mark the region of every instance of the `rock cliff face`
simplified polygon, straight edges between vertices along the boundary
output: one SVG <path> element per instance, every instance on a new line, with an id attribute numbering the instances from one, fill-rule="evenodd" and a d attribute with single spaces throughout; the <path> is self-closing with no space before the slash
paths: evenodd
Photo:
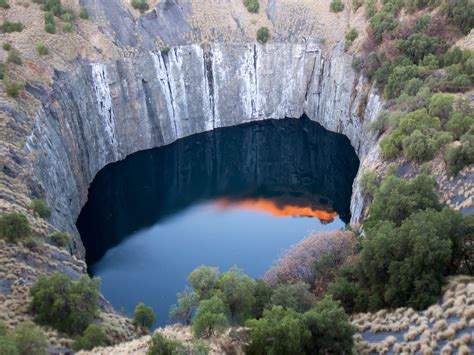
<path id="1" fill-rule="evenodd" d="M 263 46 L 259 44 L 213 44 L 202 48 L 198 45 L 186 45 L 171 48 L 168 53 L 149 52 L 107 63 L 94 63 L 79 59 L 74 71 L 68 73 L 56 72 L 52 92 L 48 94 L 39 88 L 29 87 L 29 92 L 42 99 L 42 107 L 37 113 L 35 128 L 28 140 L 26 149 L 38 152 L 33 171 L 45 188 L 48 201 L 53 208 L 53 224 L 60 228 L 75 231 L 74 223 L 87 197 L 88 186 L 98 171 L 107 164 L 119 160 L 136 151 L 165 145 L 183 137 L 220 127 L 230 126 L 257 120 L 307 116 L 329 130 L 344 134 L 349 138 L 361 162 L 378 159 L 378 145 L 375 137 L 369 134 L 365 126 L 377 116 L 381 108 L 381 99 L 362 77 L 351 68 L 352 57 L 344 52 L 340 45 L 324 56 L 318 42 L 309 41 L 299 44 L 273 43 Z M 351 204 L 352 222 L 358 222 L 363 209 L 363 202 L 356 182 Z"/>

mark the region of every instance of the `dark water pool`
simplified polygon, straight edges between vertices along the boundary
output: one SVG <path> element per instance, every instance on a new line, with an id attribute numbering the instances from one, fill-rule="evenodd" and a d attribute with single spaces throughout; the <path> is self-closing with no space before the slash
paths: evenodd
<path id="1" fill-rule="evenodd" d="M 281 252 L 303 238 L 312 231 L 341 229 L 350 218 L 349 207 L 352 185 L 359 162 L 347 138 L 324 130 L 320 125 L 303 118 L 299 119 L 269 120 L 217 130 L 185 138 L 165 147 L 139 152 L 128 157 L 123 161 L 109 165 L 99 172 L 89 190 L 89 200 L 81 212 L 77 224 L 87 251 L 87 261 L 91 275 L 102 277 L 102 293 L 118 308 L 131 315 L 136 304 L 141 301 L 152 306 L 158 315 L 157 326 L 167 324 L 169 307 L 175 302 L 176 293 L 183 290 L 188 273 L 201 264 L 217 266 L 223 271 L 235 265 L 252 277 L 261 277 Z"/>

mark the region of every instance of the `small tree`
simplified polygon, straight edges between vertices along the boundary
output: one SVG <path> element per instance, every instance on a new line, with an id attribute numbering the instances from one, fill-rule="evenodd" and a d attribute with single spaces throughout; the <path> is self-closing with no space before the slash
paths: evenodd
<path id="1" fill-rule="evenodd" d="M 21 239 L 25 239 L 31 235 L 31 230 L 29 222 L 25 215 L 20 213 L 12 212 L 14 213 L 5 214 L 0 217 L 0 238 L 5 239 L 10 242 L 15 242 Z"/>
<path id="2" fill-rule="evenodd" d="M 133 321 L 136 326 L 139 326 L 143 328 L 151 328 L 151 327 L 156 319 L 156 315 L 151 307 L 145 305 L 144 303 L 140 302 L 136 307 L 134 311 L 134 317 Z"/>
<path id="3" fill-rule="evenodd" d="M 431 98 L 428 107 L 428 111 L 430 115 L 440 118 L 442 121 L 446 121 L 449 117 L 453 110 L 454 101 L 455 97 L 449 94 L 435 93 Z"/>
<path id="4" fill-rule="evenodd" d="M 15 329 L 14 336 L 16 344 L 18 350 L 21 355 L 32 354 L 39 355 L 47 353 L 48 340 L 44 332 L 37 326 L 33 322 L 29 321 L 25 321 L 25 322 L 18 324 Z"/>
<path id="5" fill-rule="evenodd" d="M 170 312 L 170 319 L 176 322 L 181 322 L 186 325 L 190 325 L 195 311 L 199 302 L 199 299 L 196 293 L 193 291 L 186 289 L 183 293 L 178 293 L 177 298 L 178 299 L 177 304 L 172 306 Z"/>
<path id="6" fill-rule="evenodd" d="M 147 355 L 165 355 L 182 354 L 186 353 L 186 349 L 184 347 L 180 342 L 166 338 L 160 333 L 156 331 L 150 341 L 148 350 Z"/>
<path id="7" fill-rule="evenodd" d="M 228 320 L 225 314 L 225 306 L 221 298 L 216 295 L 209 299 L 201 301 L 197 309 L 195 317 L 192 325 L 193 333 L 198 337 L 204 337 L 208 338 L 217 332 L 223 331 L 229 324 Z"/>
<path id="8" fill-rule="evenodd" d="M 271 305 L 277 305 L 282 306 L 288 309 L 292 309 L 298 312 L 304 312 L 308 310 L 313 307 L 316 301 L 315 296 L 309 291 L 310 285 L 300 281 L 293 284 L 281 284 L 277 286 L 274 290 L 270 301 Z"/>
<path id="9" fill-rule="evenodd" d="M 33 199 L 30 205 L 30 208 L 41 217 L 46 219 L 50 217 L 51 215 L 51 210 L 48 206 L 46 201 L 42 199 Z"/>
<path id="10" fill-rule="evenodd" d="M 257 41 L 263 44 L 267 43 L 270 37 L 270 32 L 268 28 L 266 27 L 260 27 L 257 32 Z"/>
<path id="11" fill-rule="evenodd" d="M 344 10 L 344 5 L 341 0 L 332 0 L 330 4 L 330 11 L 336 13 L 340 12 Z"/>
<path id="12" fill-rule="evenodd" d="M 102 327 L 96 324 L 90 324 L 85 330 L 83 335 L 76 337 L 73 346 L 74 350 L 78 351 L 81 350 L 91 350 L 95 347 L 102 346 L 106 345 L 107 337 Z"/>
<path id="13" fill-rule="evenodd" d="M 214 290 L 217 284 L 219 277 L 219 272 L 218 268 L 206 266 L 203 265 L 197 268 L 190 273 L 187 279 L 200 299 L 206 299 L 211 297 Z"/>

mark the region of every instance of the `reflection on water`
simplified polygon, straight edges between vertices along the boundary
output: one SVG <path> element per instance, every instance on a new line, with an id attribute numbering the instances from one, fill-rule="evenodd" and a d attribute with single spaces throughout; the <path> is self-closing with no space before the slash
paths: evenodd
<path id="1" fill-rule="evenodd" d="M 224 128 L 186 138 L 165 147 L 139 152 L 118 163 L 109 165 L 98 174 L 89 190 L 89 200 L 81 212 L 77 224 L 87 251 L 87 260 L 91 274 L 102 276 L 102 291 L 117 309 L 124 308 L 129 314 L 140 300 L 150 304 L 158 313 L 157 325 L 166 324 L 169 306 L 175 301 L 175 294 L 184 288 L 187 274 L 201 264 L 219 266 L 222 271 L 236 264 L 252 277 L 261 276 L 281 252 L 304 237 L 311 230 L 341 229 L 349 218 L 349 205 L 352 183 L 358 167 L 358 160 L 347 139 L 339 135 L 326 131 L 317 124 L 306 119 L 265 120 L 264 121 L 230 128 Z"/>

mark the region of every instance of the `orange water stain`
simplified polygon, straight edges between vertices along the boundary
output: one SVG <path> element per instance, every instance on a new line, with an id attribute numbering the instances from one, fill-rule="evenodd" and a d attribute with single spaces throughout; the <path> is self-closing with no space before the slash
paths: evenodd
<path id="1" fill-rule="evenodd" d="M 319 209 L 313 209 L 308 206 L 299 206 L 286 204 L 281 206 L 277 205 L 272 199 L 246 199 L 240 200 L 220 199 L 215 204 L 215 206 L 222 209 L 233 208 L 242 208 L 258 210 L 270 213 L 275 216 L 282 217 L 289 216 L 318 218 L 322 223 L 331 223 L 337 215 L 337 213 Z"/>

